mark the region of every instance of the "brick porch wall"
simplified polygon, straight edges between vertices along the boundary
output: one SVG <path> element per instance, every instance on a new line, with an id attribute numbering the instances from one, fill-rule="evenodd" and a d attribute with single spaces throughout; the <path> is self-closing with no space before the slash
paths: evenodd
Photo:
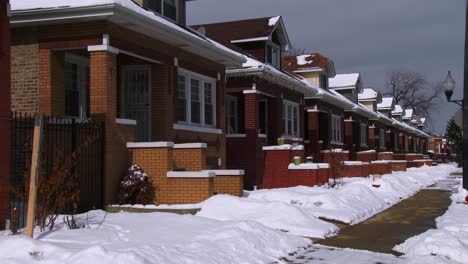
<path id="1" fill-rule="evenodd" d="M 381 152 L 377 154 L 377 159 L 380 160 L 392 160 L 394 159 L 394 155 L 393 152 Z"/>
<path id="2" fill-rule="evenodd" d="M 343 164 L 342 167 L 342 177 L 368 177 L 369 175 L 369 163 L 367 162 L 363 162 L 360 164 Z"/>
<path id="3" fill-rule="evenodd" d="M 366 151 L 362 152 L 357 152 L 356 155 L 356 159 L 357 161 L 370 162 L 376 160 L 377 156 L 376 152 L 374 151 Z"/>
<path id="4" fill-rule="evenodd" d="M 369 173 L 372 174 L 378 174 L 382 175 L 384 174 L 388 174 L 392 173 L 392 164 L 389 162 L 375 162 L 369 164 Z"/>
<path id="5" fill-rule="evenodd" d="M 174 148 L 173 151 L 174 164 L 174 168 L 179 169 L 183 169 L 189 171 L 200 171 L 206 169 L 206 147 L 204 148 Z"/>
<path id="6" fill-rule="evenodd" d="M 392 171 L 406 171 L 407 169 L 407 165 L 406 161 L 392 161 L 391 163 L 391 167 Z"/>
<path id="7" fill-rule="evenodd" d="M 214 179 L 214 189 L 215 193 L 222 194 L 228 194 L 230 195 L 242 197 L 243 193 L 243 175 L 227 175 L 217 174 L 215 178 Z"/>

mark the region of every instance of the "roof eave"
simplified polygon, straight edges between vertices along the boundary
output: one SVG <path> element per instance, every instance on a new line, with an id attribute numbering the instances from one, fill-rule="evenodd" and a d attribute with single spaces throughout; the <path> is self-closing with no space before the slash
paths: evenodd
<path id="1" fill-rule="evenodd" d="M 110 4 L 81 7 L 70 7 L 41 9 L 19 10 L 13 10 L 11 13 L 11 23 L 13 27 L 21 27 L 33 25 L 49 25 L 65 23 L 86 22 L 92 21 L 107 20 L 156 39 L 159 39 L 192 53 L 231 67 L 239 66 L 245 62 L 245 58 L 229 52 L 219 47 L 214 44 L 195 36 L 175 30 L 171 27 L 115 3 Z"/>

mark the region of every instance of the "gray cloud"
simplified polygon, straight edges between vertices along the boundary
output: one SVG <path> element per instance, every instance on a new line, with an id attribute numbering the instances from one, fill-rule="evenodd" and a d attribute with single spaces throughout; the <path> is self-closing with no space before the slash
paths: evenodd
<path id="1" fill-rule="evenodd" d="M 188 3 L 188 20 L 190 24 L 207 23 L 278 15 L 282 15 L 294 47 L 320 52 L 334 59 L 337 73 L 361 72 L 366 86 L 380 88 L 384 85 L 389 71 L 397 69 L 403 69 L 421 72 L 431 81 L 439 81 L 444 80 L 447 70 L 451 69 L 457 84 L 454 98 L 458 99 L 462 96 L 463 70 L 465 0 L 394 0 L 390 1 L 376 0 L 268 0 L 197 0 Z M 455 104 L 447 104 L 442 97 L 439 109 L 433 114 L 433 129 L 438 132 L 444 131 L 447 121 L 458 108 Z"/>

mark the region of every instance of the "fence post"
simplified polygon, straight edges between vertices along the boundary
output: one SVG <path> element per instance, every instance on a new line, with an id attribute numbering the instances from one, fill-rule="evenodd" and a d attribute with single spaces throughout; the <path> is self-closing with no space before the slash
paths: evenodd
<path id="1" fill-rule="evenodd" d="M 35 218 L 35 214 L 37 193 L 37 183 L 38 173 L 40 158 L 40 152 L 42 140 L 43 118 L 42 114 L 38 113 L 35 117 L 34 137 L 33 142 L 33 148 L 31 166 L 31 171 L 29 188 L 29 192 L 28 209 L 27 218 L 26 235 L 33 238 L 33 232 L 35 224 L 34 222 Z"/>

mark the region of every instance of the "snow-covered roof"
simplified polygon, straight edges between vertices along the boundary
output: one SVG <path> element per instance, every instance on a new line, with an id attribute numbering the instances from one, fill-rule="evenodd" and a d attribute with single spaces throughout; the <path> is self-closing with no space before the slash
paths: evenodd
<path id="1" fill-rule="evenodd" d="M 338 74 L 334 77 L 333 78 L 329 78 L 329 85 L 330 89 L 349 88 L 356 88 L 360 75 L 359 73 L 352 73 L 350 74 Z"/>
<path id="2" fill-rule="evenodd" d="M 392 115 L 404 115 L 404 110 L 400 105 L 396 104 L 391 112 Z"/>
<path id="3" fill-rule="evenodd" d="M 412 108 L 406 108 L 405 111 L 405 113 L 403 117 L 404 120 L 411 120 L 411 119 L 413 116 L 413 112 L 414 112 Z"/>
<path id="4" fill-rule="evenodd" d="M 364 88 L 362 92 L 358 94 L 358 100 L 361 101 L 377 101 L 379 98 L 379 92 L 371 88 Z"/>
<path id="5" fill-rule="evenodd" d="M 306 97 L 317 93 L 317 88 L 312 84 L 308 82 L 304 82 L 301 77 L 297 77 L 290 74 L 277 69 L 271 65 L 267 64 L 248 56 L 240 54 L 240 55 L 245 57 L 246 61 L 242 66 L 242 68 L 230 68 L 226 70 L 226 74 L 233 77 L 238 76 L 242 76 L 259 75 L 272 80 L 281 84 L 293 90 L 303 93 Z"/>
<path id="6" fill-rule="evenodd" d="M 380 110 L 391 110 L 393 109 L 394 99 L 393 97 L 383 97 L 381 103 L 377 104 L 377 109 Z"/>
<path id="7" fill-rule="evenodd" d="M 198 55 L 228 66 L 238 66 L 243 62 L 243 58 L 226 47 L 210 39 L 203 36 L 194 30 L 176 24 L 153 12 L 145 10 L 131 0 L 53 0 L 35 1 L 11 0 L 11 23 L 13 27 L 22 26 L 32 26 L 65 23 L 86 22 L 93 21 L 106 20 L 129 29 L 176 46 L 194 54 Z"/>
<path id="8" fill-rule="evenodd" d="M 298 55 L 283 55 L 281 61 L 282 65 L 282 69 L 286 70 L 290 72 L 299 73 L 323 71 L 326 71 L 327 76 L 332 77 L 336 75 L 334 63 L 331 59 L 321 54 L 316 52 L 317 53 L 313 53 Z"/>

